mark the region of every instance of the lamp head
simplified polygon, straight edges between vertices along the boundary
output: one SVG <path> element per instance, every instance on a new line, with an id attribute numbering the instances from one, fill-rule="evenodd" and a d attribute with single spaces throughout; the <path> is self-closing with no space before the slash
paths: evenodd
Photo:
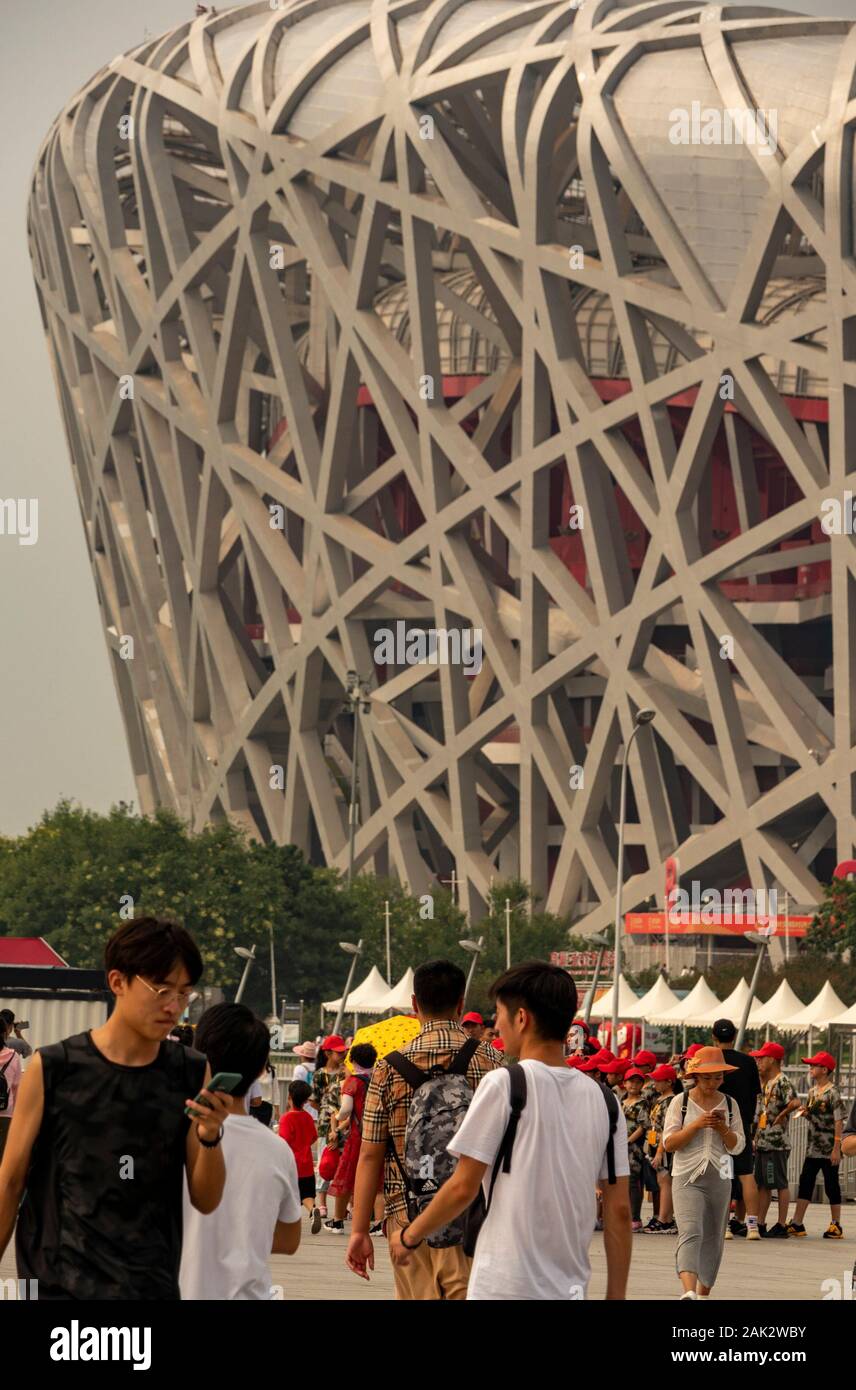
<path id="1" fill-rule="evenodd" d="M 638 709 L 635 718 L 635 723 L 640 726 L 649 723 L 655 719 L 656 711 L 649 708 Z"/>

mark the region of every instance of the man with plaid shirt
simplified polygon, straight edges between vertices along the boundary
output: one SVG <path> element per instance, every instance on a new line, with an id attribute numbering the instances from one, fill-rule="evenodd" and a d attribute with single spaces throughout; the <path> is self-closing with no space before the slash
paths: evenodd
<path id="1" fill-rule="evenodd" d="M 362 1141 L 355 1189 L 352 1229 L 346 1260 L 350 1270 L 368 1279 L 367 1269 L 374 1269 L 374 1248 L 368 1232 L 380 1174 L 383 1167 L 387 1231 L 406 1225 L 408 1220 L 403 1180 L 387 1143 L 391 1137 L 399 1157 L 403 1159 L 408 1112 L 415 1091 L 383 1058 L 376 1065 L 366 1099 L 362 1123 Z M 442 959 L 421 965 L 414 974 L 413 1007 L 422 1027 L 419 1034 L 400 1052 L 422 1071 L 435 1066 L 447 1067 L 468 1039 L 459 1022 L 464 1006 L 465 977 L 462 969 Z M 397 1300 L 465 1299 L 471 1262 L 460 1245 L 438 1248 L 422 1244 L 407 1267 L 393 1267 Z M 473 1091 L 485 1075 L 502 1065 L 500 1055 L 485 1043 L 480 1043 L 470 1060 L 465 1077 Z"/>

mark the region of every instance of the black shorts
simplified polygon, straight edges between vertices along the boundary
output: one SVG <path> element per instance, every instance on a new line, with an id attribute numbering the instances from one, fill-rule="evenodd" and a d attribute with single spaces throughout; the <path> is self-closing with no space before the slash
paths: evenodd
<path id="1" fill-rule="evenodd" d="M 314 1175 L 311 1176 L 298 1178 L 299 1195 L 301 1202 L 307 1199 L 311 1199 L 314 1201 L 316 1193 L 316 1180 Z"/>
<path id="2" fill-rule="evenodd" d="M 841 1201 L 841 1192 L 838 1165 L 833 1165 L 829 1157 L 815 1157 L 807 1156 L 804 1161 L 799 1180 L 798 1199 L 811 1201 L 819 1172 L 823 1172 L 825 1193 L 830 1205 L 839 1205 Z"/>
<path id="3" fill-rule="evenodd" d="M 748 1140 L 746 1145 L 740 1153 L 732 1156 L 733 1160 L 733 1172 L 735 1178 L 753 1173 L 754 1161 L 754 1156 L 752 1151 L 751 1142 Z"/>
<path id="4" fill-rule="evenodd" d="M 788 1188 L 788 1152 L 781 1150 L 760 1150 L 755 1153 L 754 1175 L 757 1186 L 769 1190 L 782 1191 Z"/>

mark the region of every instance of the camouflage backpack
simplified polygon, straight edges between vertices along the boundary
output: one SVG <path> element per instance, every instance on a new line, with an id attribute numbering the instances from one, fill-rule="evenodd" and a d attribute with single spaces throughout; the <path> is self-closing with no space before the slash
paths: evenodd
<path id="1" fill-rule="evenodd" d="M 453 1172 L 458 1160 L 447 1151 L 447 1146 L 460 1126 L 474 1094 L 466 1078 L 468 1067 L 479 1044 L 477 1039 L 470 1039 L 458 1051 L 447 1068 L 435 1065 L 424 1071 L 399 1052 L 392 1052 L 384 1058 L 414 1091 L 408 1112 L 403 1158 L 398 1153 L 390 1136 L 389 1149 L 402 1177 L 409 1220 L 414 1220 Z M 463 1214 L 427 1238 L 429 1246 L 443 1248 L 461 1244 L 464 1237 L 465 1218 Z"/>

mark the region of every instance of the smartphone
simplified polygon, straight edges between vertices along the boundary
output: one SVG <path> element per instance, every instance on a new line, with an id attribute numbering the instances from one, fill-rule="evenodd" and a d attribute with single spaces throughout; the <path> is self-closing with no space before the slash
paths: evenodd
<path id="1" fill-rule="evenodd" d="M 219 1091 L 231 1094 L 242 1079 L 242 1074 L 219 1072 L 212 1077 L 205 1089 L 211 1092 Z M 210 1108 L 200 1092 L 195 1099 L 195 1104 Z M 196 1118 L 189 1107 L 185 1107 L 185 1114 L 190 1118 Z"/>

